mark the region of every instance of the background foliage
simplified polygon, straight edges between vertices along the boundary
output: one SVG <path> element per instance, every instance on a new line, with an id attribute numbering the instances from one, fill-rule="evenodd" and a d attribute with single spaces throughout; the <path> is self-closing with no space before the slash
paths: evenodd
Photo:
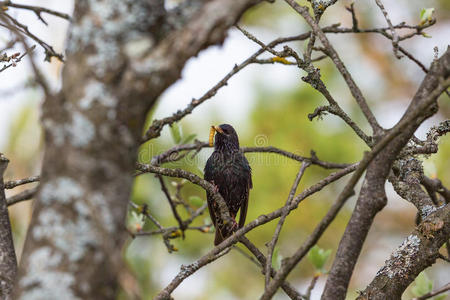
<path id="1" fill-rule="evenodd" d="M 259 73 L 244 87 L 252 91 L 252 96 L 238 90 L 234 91 L 235 101 L 249 102 L 243 117 L 229 119 L 230 105 L 220 94 L 179 124 L 179 131 L 166 128 L 160 138 L 143 145 L 140 152 L 140 161 L 148 163 L 152 156 L 193 137 L 206 142 L 210 125 L 231 122 L 237 130 L 243 146 L 276 146 L 305 156 L 314 149 L 320 159 L 336 162 L 355 162 L 361 159 L 361 153 L 366 147 L 343 122 L 332 116 L 310 122 L 306 116 L 325 100 L 309 86 L 301 82 L 299 73 L 286 70 L 289 66 L 252 66 Z M 374 35 L 344 35 L 332 39 L 369 99 L 382 124 L 387 127 L 398 119 L 423 75 L 419 69 L 404 59 L 395 60 L 389 41 Z M 124 257 L 136 280 L 128 279 L 120 298 L 125 299 L 134 293 L 143 299 L 149 299 L 168 282 L 178 270 L 179 264 L 192 262 L 212 247 L 213 235 L 197 231 L 187 231 L 185 239 L 174 239 L 173 244 L 179 250 L 169 254 L 160 236 L 130 238 L 124 250 Z M 174 294 L 176 299 L 256 299 L 264 284 L 258 268 L 239 252 L 233 250 L 231 254 L 207 267 L 185 281 Z M 383 263 L 385 258 L 414 226 L 415 208 L 395 195 L 388 185 L 389 206 L 377 216 L 353 278 L 349 298 L 353 298 L 357 289 L 363 287 Z M 39 173 L 43 142 L 39 121 L 40 96 L 30 86 L 8 128 L 9 136 L 1 149 L 12 162 L 5 178 L 21 178 Z M 252 166 L 254 187 L 251 193 L 247 221 L 283 206 L 300 165 L 296 162 L 269 154 L 246 154 Z M 341 180 L 305 201 L 287 220 L 280 237 L 279 247 L 274 262 L 297 247 L 321 219 L 341 188 Z M 428 32 L 431 38 L 417 38 L 405 44 L 427 64 L 433 59 L 433 46 L 438 45 L 441 37 L 449 34 L 450 14 L 449 1 L 399 1 L 391 7 L 394 20 L 419 23 L 420 8 L 434 7 L 438 23 Z M 258 35 L 270 38 L 297 32 L 302 28 L 306 28 L 284 3 L 263 4 L 245 15 L 241 24 Z M 318 246 L 332 252 L 326 264 L 315 268 L 314 259 L 302 261 L 289 277 L 291 282 L 305 289 L 318 269 L 327 270 L 350 215 L 350 208 L 342 212 L 319 241 Z M 166 226 L 176 225 L 169 206 L 154 175 L 147 174 L 136 177 L 131 200 L 137 204 L 146 204 L 152 214 Z M 362 119 L 341 78 L 328 60 L 319 63 L 324 81 L 356 122 Z M 450 186 L 450 135 L 441 140 L 438 154 L 427 157 L 424 164 L 426 174 L 439 177 L 445 186 Z M 30 203 L 22 203 L 10 208 L 16 247 L 20 253 L 31 212 Z M 405 295 L 418 296 L 429 290 L 430 285 L 439 286 L 445 283 L 445 266 L 440 261 L 430 270 L 416 279 L 416 285 Z M 356 1 L 356 7 L 362 27 L 385 26 L 381 14 L 365 1 Z M 203 165 L 212 150 L 203 150 L 196 156 L 187 158 L 166 167 L 180 167 L 202 176 Z M 350 25 L 352 19 L 343 7 L 351 2 L 345 1 L 329 9 L 323 19 L 325 24 L 340 23 Z M 294 75 L 287 87 L 270 86 L 264 74 L 280 67 Z M 261 250 L 274 232 L 276 221 L 251 232 L 248 236 Z M 203 190 L 191 184 L 185 184 L 181 195 L 195 208 L 206 199 Z M 299 187 L 299 192 L 330 172 L 314 166 L 309 168 Z M 427 128 L 450 116 L 450 102 L 447 96 L 442 96 L 440 114 L 426 123 L 419 133 L 423 135 Z M 174 100 L 164 96 L 155 111 L 149 113 L 149 122 L 162 111 L 173 105 Z M 210 224 L 209 217 L 206 212 L 194 225 Z M 322 275 L 316 290 L 321 290 L 326 275 Z M 154 224 L 144 223 L 143 229 L 154 229 Z M 239 74 L 226 89 L 234 89 L 233 85 L 239 78 Z M 178 180 L 174 179 L 169 186 L 173 191 Z M 293 43 L 292 47 L 301 48 L 305 46 L 301 43 Z M 128 224 L 132 227 L 137 221 L 131 217 Z M 220 48 L 216 57 L 220 60 Z M 236 269 L 236 265 L 248 267 Z M 353 207 L 351 200 L 347 208 Z M 276 297 L 283 299 L 280 292 Z M 247 57 L 242 54 L 240 61 Z"/>

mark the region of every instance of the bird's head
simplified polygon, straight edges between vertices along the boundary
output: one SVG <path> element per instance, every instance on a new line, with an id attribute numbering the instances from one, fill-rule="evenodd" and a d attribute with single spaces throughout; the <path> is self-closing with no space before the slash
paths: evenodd
<path id="1" fill-rule="evenodd" d="M 214 144 L 216 151 L 217 149 L 230 150 L 239 150 L 239 142 L 238 137 L 236 132 L 232 126 L 228 124 L 222 124 L 218 126 L 212 126 L 211 129 L 210 144 L 212 147 L 212 138 L 215 133 L 215 140 Z"/>

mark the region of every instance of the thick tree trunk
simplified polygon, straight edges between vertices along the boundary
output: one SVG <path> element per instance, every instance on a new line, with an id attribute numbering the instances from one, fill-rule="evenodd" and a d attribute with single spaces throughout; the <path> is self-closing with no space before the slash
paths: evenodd
<path id="1" fill-rule="evenodd" d="M 164 9 L 164 1 L 132 0 L 85 0 L 76 2 L 73 21 L 68 42 L 67 57 L 63 75 L 63 88 L 57 96 L 48 96 L 44 104 L 42 121 L 45 129 L 46 145 L 41 184 L 25 246 L 15 293 L 16 299 L 114 299 L 117 286 L 117 273 L 122 262 L 121 249 L 125 237 L 124 220 L 130 193 L 137 151 L 146 114 L 159 95 L 178 78 L 186 61 L 208 45 L 222 42 L 229 27 L 233 25 L 247 8 L 259 2 L 258 0 L 237 0 L 193 1 L 191 9 L 176 12 L 176 18 Z"/>

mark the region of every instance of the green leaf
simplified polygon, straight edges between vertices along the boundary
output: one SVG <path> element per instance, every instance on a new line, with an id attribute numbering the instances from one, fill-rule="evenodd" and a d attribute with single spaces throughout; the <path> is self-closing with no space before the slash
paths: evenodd
<path id="1" fill-rule="evenodd" d="M 433 282 L 429 279 L 425 272 L 421 272 L 416 278 L 414 282 L 415 282 L 415 286 L 412 288 L 412 292 L 415 296 L 419 297 L 424 295 L 432 291 L 433 286 Z"/>
<path id="2" fill-rule="evenodd" d="M 179 144 L 181 140 L 181 130 L 178 124 L 176 123 L 174 123 L 170 125 L 170 129 L 171 135 L 173 139 L 176 144 Z"/>
<path id="3" fill-rule="evenodd" d="M 427 22 L 432 20 L 432 16 L 434 11 L 434 8 L 425 8 L 421 10 L 420 15 L 420 21 L 419 25 L 423 25 Z"/>
<path id="4" fill-rule="evenodd" d="M 438 296 L 432 298 L 432 300 L 445 300 L 447 298 L 448 294 L 446 293 L 444 294 L 442 294 Z"/>
<path id="5" fill-rule="evenodd" d="M 182 140 L 181 144 L 186 144 L 190 142 L 196 138 L 197 134 L 191 134 L 189 135 Z"/>
<path id="6" fill-rule="evenodd" d="M 191 205 L 195 207 L 200 207 L 202 206 L 204 202 L 203 199 L 198 196 L 191 196 L 188 198 Z"/>
<path id="7" fill-rule="evenodd" d="M 273 252 L 271 264 L 272 264 L 272 268 L 276 270 L 279 270 L 281 266 L 281 262 L 283 257 L 282 256 L 279 252 L 279 248 L 277 247 L 276 246 Z"/>
<path id="8" fill-rule="evenodd" d="M 424 32 L 422 32 L 422 36 L 426 38 L 431 38 L 433 37 Z"/>
<path id="9" fill-rule="evenodd" d="M 323 272 L 323 267 L 328 259 L 331 253 L 331 249 L 325 250 L 315 245 L 316 246 L 312 247 L 308 254 L 308 258 L 309 260 L 313 265 L 316 269 Z"/>

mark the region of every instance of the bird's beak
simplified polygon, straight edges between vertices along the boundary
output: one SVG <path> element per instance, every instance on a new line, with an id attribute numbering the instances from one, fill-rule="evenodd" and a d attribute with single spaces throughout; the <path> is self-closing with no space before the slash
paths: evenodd
<path id="1" fill-rule="evenodd" d="M 218 133 L 223 134 L 223 130 L 218 126 L 216 126 L 212 125 L 210 130 L 209 141 L 209 146 L 212 147 L 214 143 L 214 138 L 215 132 L 220 132 Z"/>
<path id="2" fill-rule="evenodd" d="M 221 127 L 217 126 L 213 126 L 215 130 L 216 131 L 222 134 L 224 133 Z"/>

